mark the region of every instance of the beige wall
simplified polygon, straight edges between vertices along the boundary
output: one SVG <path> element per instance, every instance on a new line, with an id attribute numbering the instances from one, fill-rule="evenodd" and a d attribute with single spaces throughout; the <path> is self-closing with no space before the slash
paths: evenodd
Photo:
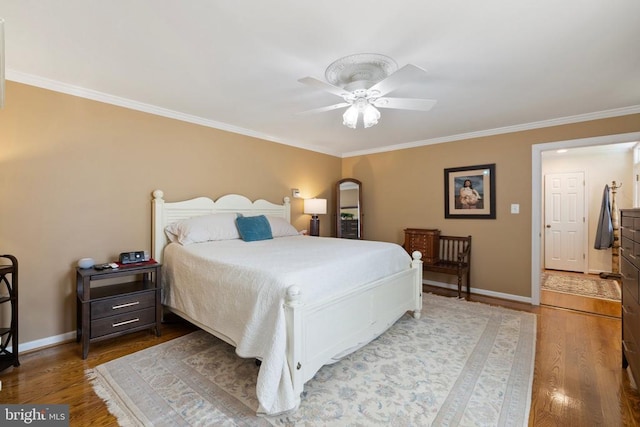
<path id="1" fill-rule="evenodd" d="M 208 194 L 212 199 L 231 192 L 278 202 L 294 188 L 300 188 L 303 197 L 320 197 L 329 199 L 328 212 L 334 212 L 334 185 L 343 176 L 362 180 L 365 235 L 369 239 L 401 242 L 405 227 L 436 227 L 448 234 L 473 234 L 473 285 L 487 290 L 525 296 L 530 295 L 531 243 L 531 144 L 602 135 L 640 131 L 640 115 L 496 136 L 343 159 L 96 102 L 7 81 L 5 107 L 0 114 L 0 251 L 18 256 L 20 263 L 20 343 L 46 344 L 46 340 L 75 330 L 75 287 L 73 270 L 78 258 L 89 256 L 99 261 L 113 260 L 124 250 L 150 250 L 150 202 L 153 189 L 162 189 L 168 202 Z M 497 188 L 497 220 L 444 220 L 443 168 L 496 162 Z M 302 215 L 302 199 L 292 200 L 292 221 L 298 229 L 308 228 L 309 215 Z M 321 236 L 333 233 L 332 215 L 321 217 Z M 509 215 L 510 203 L 520 203 L 521 215 Z"/>
<path id="2" fill-rule="evenodd" d="M 334 157 L 109 105 L 7 81 L 5 109 L 0 109 L 0 252 L 17 255 L 20 265 L 19 316 L 21 344 L 75 331 L 75 298 L 74 267 L 79 258 L 92 257 L 98 261 L 115 260 L 120 252 L 131 250 L 150 250 L 151 193 L 155 189 L 162 189 L 168 202 L 204 195 L 216 198 L 229 192 L 281 203 L 284 196 L 291 196 L 291 188 L 300 188 L 303 197 L 323 197 L 331 201 L 335 183 L 340 177 L 341 159 Z M 302 214 L 302 199 L 293 199 L 292 204 L 292 222 L 299 229 L 308 229 L 310 216 Z M 321 235 L 330 235 L 332 224 L 328 217 L 321 220 Z"/>
<path id="3" fill-rule="evenodd" d="M 640 114 L 615 118 L 432 145 L 390 152 L 345 158 L 342 163 L 342 176 L 362 180 L 363 186 L 364 235 L 369 239 L 403 243 L 403 228 L 438 228 L 444 234 L 473 236 L 471 286 L 489 291 L 527 297 L 531 296 L 532 145 L 542 143 L 640 131 Z M 497 218 L 493 220 L 444 219 L 444 168 L 496 163 L 496 184 Z M 511 203 L 520 204 L 520 215 L 509 214 Z M 438 276 L 434 280 L 445 281 L 453 278 Z M 426 274 L 427 279 L 434 278 Z"/>

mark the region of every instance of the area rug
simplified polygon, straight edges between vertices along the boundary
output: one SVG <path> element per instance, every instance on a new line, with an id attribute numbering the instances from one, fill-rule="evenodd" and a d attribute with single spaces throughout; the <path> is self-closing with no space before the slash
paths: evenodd
<path id="1" fill-rule="evenodd" d="M 296 412 L 269 418 L 256 416 L 255 382 L 258 368 L 253 360 L 239 358 L 232 347 L 207 333 L 199 331 L 109 362 L 86 372 L 95 389 L 122 426 L 270 426 L 391 426 L 524 426 L 528 424 L 535 353 L 536 319 L 535 314 L 426 294 L 422 318 L 418 320 L 406 315 L 374 341 L 334 364 L 325 366 L 305 385 L 301 404 Z"/>
<path id="2" fill-rule="evenodd" d="M 581 295 L 589 297 L 619 301 L 621 300 L 621 292 L 619 283 L 615 280 L 584 275 L 584 277 L 548 272 L 544 272 L 541 276 L 541 288 L 547 290 L 558 292 Z"/>

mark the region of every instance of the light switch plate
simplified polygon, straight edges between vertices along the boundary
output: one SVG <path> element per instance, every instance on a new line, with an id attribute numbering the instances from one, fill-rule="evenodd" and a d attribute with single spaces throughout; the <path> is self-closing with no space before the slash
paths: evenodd
<path id="1" fill-rule="evenodd" d="M 519 214 L 519 204 L 511 204 L 511 214 Z"/>

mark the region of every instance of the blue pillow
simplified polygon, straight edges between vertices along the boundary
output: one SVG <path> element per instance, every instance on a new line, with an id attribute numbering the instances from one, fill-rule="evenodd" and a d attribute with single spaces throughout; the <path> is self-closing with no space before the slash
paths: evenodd
<path id="1" fill-rule="evenodd" d="M 258 216 L 248 216 L 250 217 L 239 216 L 236 220 L 236 224 L 241 238 L 245 241 L 255 241 L 273 239 L 271 228 L 268 219 L 263 214 Z"/>

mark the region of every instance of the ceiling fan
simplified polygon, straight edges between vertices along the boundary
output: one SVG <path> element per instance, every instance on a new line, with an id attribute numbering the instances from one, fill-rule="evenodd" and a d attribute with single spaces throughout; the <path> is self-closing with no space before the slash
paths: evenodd
<path id="1" fill-rule="evenodd" d="M 424 99 L 387 97 L 386 95 L 401 86 L 424 77 L 426 71 L 414 65 L 408 64 L 399 69 L 395 61 L 387 56 L 376 54 L 356 54 L 339 59 L 331 64 L 325 72 L 326 82 L 313 77 L 306 77 L 298 80 L 302 83 L 332 93 L 342 98 L 343 102 L 298 113 L 303 115 L 323 112 L 348 107 L 343 116 L 343 125 L 355 129 L 361 112 L 364 127 L 368 128 L 378 123 L 380 113 L 377 108 L 402 109 L 411 110 L 428 111 L 435 105 L 436 100 Z"/>

